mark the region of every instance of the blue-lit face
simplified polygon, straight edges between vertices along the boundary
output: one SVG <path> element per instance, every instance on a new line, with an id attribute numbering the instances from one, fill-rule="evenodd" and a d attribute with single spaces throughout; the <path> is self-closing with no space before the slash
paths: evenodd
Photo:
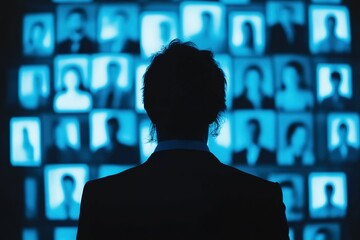
<path id="1" fill-rule="evenodd" d="M 260 133 L 260 129 L 259 128 L 256 124 L 250 123 L 249 122 L 248 127 L 249 141 L 253 143 L 257 143 L 259 138 Z"/>
<path id="2" fill-rule="evenodd" d="M 170 41 L 171 35 L 171 26 L 169 22 L 164 22 L 160 23 L 160 38 L 162 41 L 162 42 L 166 43 Z"/>
<path id="3" fill-rule="evenodd" d="M 213 30 L 214 24 L 213 19 L 211 14 L 205 13 L 203 13 L 202 16 L 202 22 L 203 26 L 202 24 L 203 31 L 209 35 L 212 33 L 212 28 Z"/>
<path id="4" fill-rule="evenodd" d="M 117 28 L 118 32 L 117 37 L 125 36 L 127 34 L 124 34 L 126 31 L 126 27 L 127 23 L 126 18 L 124 15 L 120 14 L 116 14 L 114 18 L 114 26 L 116 30 Z M 119 34 L 120 33 L 121 33 L 123 34 Z"/>
<path id="5" fill-rule="evenodd" d="M 107 69 L 108 79 L 108 84 L 111 86 L 115 86 L 117 83 L 120 73 L 120 65 L 114 64 L 110 64 Z"/>
<path id="6" fill-rule="evenodd" d="M 286 89 L 291 90 L 295 90 L 299 88 L 300 77 L 298 73 L 294 67 L 290 66 L 285 66 L 284 71 L 283 69 L 282 75 L 283 83 Z"/>
<path id="7" fill-rule="evenodd" d="M 340 146 L 342 144 L 347 144 L 348 133 L 348 129 L 345 127 L 340 127 L 338 132 L 339 138 L 339 142 Z"/>
<path id="8" fill-rule="evenodd" d="M 63 190 L 64 194 L 64 201 L 67 202 L 71 202 L 73 198 L 73 194 L 75 190 L 75 183 L 72 181 L 68 179 L 64 179 L 62 183 Z"/>
<path id="9" fill-rule="evenodd" d="M 327 29 L 329 34 L 332 35 L 334 35 L 336 30 L 336 19 L 333 17 L 329 17 L 325 19 L 326 23 L 326 29 Z"/>
<path id="10" fill-rule="evenodd" d="M 280 23 L 284 25 L 289 25 L 287 24 L 292 23 L 293 19 L 292 11 L 288 8 L 286 7 L 282 7 L 279 16 Z"/>
<path id="11" fill-rule="evenodd" d="M 341 80 L 339 79 L 331 79 L 331 81 L 332 89 L 333 93 L 338 94 L 340 93 L 340 88 Z"/>
<path id="12" fill-rule="evenodd" d="M 242 31 L 244 39 L 244 42 L 246 46 L 249 42 L 250 42 L 251 38 L 252 31 L 251 26 L 248 22 L 247 24 L 243 24 L 242 27 Z"/>
<path id="13" fill-rule="evenodd" d="M 329 239 L 325 233 L 316 233 L 316 234 L 313 239 L 314 240 L 329 240 Z"/>

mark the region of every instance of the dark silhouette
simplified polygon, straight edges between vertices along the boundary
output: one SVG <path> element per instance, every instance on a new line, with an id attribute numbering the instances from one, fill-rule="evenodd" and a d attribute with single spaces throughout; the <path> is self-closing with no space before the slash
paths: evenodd
<path id="1" fill-rule="evenodd" d="M 105 146 L 99 149 L 95 153 L 95 161 L 98 163 L 103 163 L 124 164 L 139 164 L 139 154 L 137 148 L 127 145 L 120 143 L 117 138 L 118 133 L 121 129 L 121 126 L 117 118 L 109 118 L 107 121 L 107 132 L 109 143 Z"/>
<path id="2" fill-rule="evenodd" d="M 262 85 L 264 84 L 264 74 L 262 70 L 259 66 L 255 65 L 249 65 L 244 71 L 242 80 L 244 81 L 244 89 L 243 93 L 239 96 L 233 99 L 232 107 L 235 109 L 237 108 L 246 109 L 270 109 L 274 108 L 274 100 L 270 97 L 265 94 L 262 89 Z"/>
<path id="3" fill-rule="evenodd" d="M 265 164 L 275 164 L 276 162 L 275 154 L 273 151 L 269 150 L 264 147 L 260 145 L 259 140 L 261 133 L 261 126 L 259 120 L 253 118 L 248 120 L 246 128 L 248 131 L 249 137 L 248 141 L 248 145 L 244 149 L 239 152 L 235 152 L 233 155 L 233 160 L 232 165 L 240 164 L 256 165 Z"/>
<path id="4" fill-rule="evenodd" d="M 338 129 L 339 144 L 329 153 L 330 160 L 334 163 L 343 163 L 356 161 L 358 157 L 358 149 L 350 145 L 349 146 L 348 138 L 349 132 L 348 125 L 345 123 L 347 122 L 343 122 L 339 124 Z"/>
<path id="5" fill-rule="evenodd" d="M 143 99 L 145 109 L 153 125 L 152 139 L 156 131 L 158 144 L 154 152 L 145 163 L 116 175 L 88 182 L 84 187 L 77 239 L 112 239 L 117 238 L 138 239 L 229 239 L 245 237 L 245 239 L 288 239 L 288 229 L 280 186 L 223 164 L 209 151 L 206 144 L 210 125 L 212 135 L 218 134 L 221 114 L 226 110 L 225 99 L 225 88 L 226 82 L 223 71 L 218 67 L 210 51 L 199 50 L 191 43 L 183 43 L 174 39 L 170 44 L 154 57 L 144 76 Z"/>
<path id="6" fill-rule="evenodd" d="M 97 48 L 96 43 L 88 37 L 86 33 L 87 15 L 86 11 L 82 8 L 74 8 L 67 14 L 65 20 L 67 25 L 68 35 L 66 39 L 59 43 L 57 49 L 58 53 L 91 53 L 96 52 Z"/>
<path id="7" fill-rule="evenodd" d="M 340 90 L 341 82 L 342 81 L 340 73 L 336 71 L 333 71 L 330 76 L 330 80 L 332 87 L 332 92 L 331 96 L 325 97 L 321 103 L 321 107 L 324 109 L 329 110 L 343 110 L 349 108 L 351 104 L 351 100 L 348 98 L 341 96 Z"/>
<path id="8" fill-rule="evenodd" d="M 290 5 L 283 5 L 279 11 L 278 16 L 280 17 L 279 22 L 273 25 L 270 29 L 270 36 L 269 47 L 272 52 L 276 52 L 280 53 L 287 52 L 295 52 L 300 53 L 306 51 L 306 32 L 303 26 L 295 22 L 294 23 L 295 9 Z"/>

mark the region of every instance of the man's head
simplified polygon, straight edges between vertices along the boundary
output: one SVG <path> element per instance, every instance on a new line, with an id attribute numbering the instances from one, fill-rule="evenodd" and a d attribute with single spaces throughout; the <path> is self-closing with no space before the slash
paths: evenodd
<path id="1" fill-rule="evenodd" d="M 84 36 L 85 32 L 85 27 L 87 19 L 87 15 L 86 11 L 82 8 L 78 7 L 80 8 L 75 8 L 68 12 L 67 17 L 66 17 L 69 34 L 70 39 L 74 41 L 80 41 L 83 36 Z"/>
<path id="2" fill-rule="evenodd" d="M 332 183 L 327 183 L 325 186 L 325 196 L 328 204 L 331 204 L 334 192 L 335 188 L 334 190 L 334 187 Z"/>
<path id="3" fill-rule="evenodd" d="M 294 89 L 301 88 L 303 84 L 304 70 L 304 69 L 301 63 L 297 61 L 293 60 L 288 62 L 283 66 L 282 73 L 282 87 L 288 89 Z"/>
<path id="4" fill-rule="evenodd" d="M 112 117 L 107 120 L 107 129 L 109 140 L 112 142 L 116 142 L 117 140 L 117 136 L 118 132 L 120 129 L 120 124 L 117 118 L 113 117 Z"/>
<path id="5" fill-rule="evenodd" d="M 341 78 L 341 76 L 339 72 L 337 71 L 333 71 L 330 76 L 331 83 L 332 87 L 333 93 L 338 94 L 340 90 Z"/>
<path id="6" fill-rule="evenodd" d="M 163 43 L 167 44 L 171 39 L 171 25 L 169 21 L 161 21 L 159 25 L 160 35 L 160 39 L 162 42 Z"/>
<path id="7" fill-rule="evenodd" d="M 325 18 L 326 30 L 329 32 L 327 33 L 331 35 L 335 34 L 336 29 L 336 25 L 337 21 L 335 16 L 334 15 L 330 15 Z"/>
<path id="8" fill-rule="evenodd" d="M 69 174 L 67 174 L 62 177 L 62 185 L 64 196 L 64 200 L 66 201 L 70 201 L 72 198 L 75 188 L 75 180 L 73 176 Z"/>
<path id="9" fill-rule="evenodd" d="M 118 32 L 118 35 L 125 34 L 126 36 L 126 31 L 128 26 L 127 26 L 129 18 L 129 16 L 127 12 L 123 10 L 119 10 L 115 12 L 113 16 L 113 23 L 115 27 Z"/>
<path id="10" fill-rule="evenodd" d="M 309 137 L 309 130 L 306 124 L 302 122 L 294 122 L 289 125 L 289 126 L 286 133 L 286 139 L 287 145 L 294 149 L 299 149 L 303 150 L 306 148 L 308 139 Z"/>
<path id="11" fill-rule="evenodd" d="M 158 131 L 161 130 L 177 137 L 192 138 L 193 133 L 198 133 L 200 129 L 208 129 L 209 125 L 213 124 L 214 128 L 213 134 L 217 135 L 220 125 L 219 121 L 221 113 L 226 110 L 225 95 L 226 80 L 223 72 L 214 59 L 212 52 L 205 50 L 198 50 L 191 42 L 182 43 L 178 40 L 174 40 L 160 52 L 155 55 L 151 63 L 144 74 L 143 99 L 145 109 L 154 126 Z"/>
<path id="12" fill-rule="evenodd" d="M 247 126 L 249 137 L 249 141 L 252 143 L 257 144 L 261 133 L 261 126 L 259 120 L 255 118 L 252 118 L 247 121 Z"/>
<path id="13" fill-rule="evenodd" d="M 341 122 L 338 127 L 338 132 L 339 140 L 340 144 L 345 144 L 347 143 L 348 133 L 348 127 L 346 123 L 347 122 Z"/>
<path id="14" fill-rule="evenodd" d="M 205 33 L 210 34 L 213 32 L 214 25 L 214 21 L 213 16 L 211 12 L 209 12 L 205 11 L 201 13 L 202 29 Z"/>
<path id="15" fill-rule="evenodd" d="M 289 5 L 282 5 L 280 8 L 279 15 L 278 13 L 279 21 L 280 23 L 286 25 L 291 24 L 293 20 L 295 14 L 293 6 Z"/>
<path id="16" fill-rule="evenodd" d="M 108 84 L 112 86 L 115 86 L 119 77 L 119 76 L 121 69 L 121 65 L 116 61 L 112 61 L 107 64 L 107 70 Z"/>

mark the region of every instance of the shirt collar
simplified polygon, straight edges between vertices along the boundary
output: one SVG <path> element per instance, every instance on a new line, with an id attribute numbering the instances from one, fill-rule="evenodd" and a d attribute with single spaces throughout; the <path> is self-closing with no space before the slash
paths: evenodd
<path id="1" fill-rule="evenodd" d="M 191 140 L 167 140 L 165 141 L 160 141 L 155 149 L 154 153 L 155 152 L 169 150 L 180 150 L 178 149 L 187 150 L 193 150 L 204 151 L 209 152 L 209 148 L 208 148 L 207 144 L 201 141 Z"/>

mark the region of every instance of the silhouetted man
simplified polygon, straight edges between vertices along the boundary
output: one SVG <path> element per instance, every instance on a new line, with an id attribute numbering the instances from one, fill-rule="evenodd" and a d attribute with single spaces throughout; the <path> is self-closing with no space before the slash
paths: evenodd
<path id="1" fill-rule="evenodd" d="M 210 51 L 199 50 L 190 43 L 182 43 L 176 40 L 154 57 L 144 76 L 143 99 L 145 109 L 153 125 L 158 144 L 154 152 L 145 163 L 116 175 L 88 182 L 84 188 L 77 239 L 170 239 L 232 239 L 236 238 L 255 239 L 288 239 L 288 229 L 280 185 L 269 182 L 223 164 L 210 152 L 207 146 L 209 127 L 212 126 L 212 134 L 218 133 L 220 116 L 226 109 L 225 100 L 225 90 L 226 82 L 223 71 L 218 67 Z"/>
<path id="2" fill-rule="evenodd" d="M 95 159 L 97 163 L 103 163 L 124 164 L 139 164 L 139 156 L 137 149 L 134 147 L 120 143 L 117 138 L 118 134 L 121 129 L 121 126 L 117 118 L 109 118 L 106 123 L 107 123 L 106 130 L 107 130 L 107 134 L 109 141 L 105 146 L 99 149 L 95 153 Z"/>
<path id="3" fill-rule="evenodd" d="M 86 11 L 82 8 L 74 8 L 67 14 L 65 19 L 67 27 L 68 34 L 65 40 L 60 42 L 57 49 L 58 53 L 94 53 L 97 49 L 96 43 L 88 37 L 86 31 L 87 20 L 87 15 Z"/>
<path id="4" fill-rule="evenodd" d="M 276 164 L 275 158 L 275 154 L 271 151 L 262 146 L 259 142 L 259 139 L 261 135 L 261 126 L 259 120 L 254 118 L 250 118 L 247 123 L 246 128 L 248 132 L 248 143 L 246 147 L 242 150 L 233 154 L 233 164 L 246 164 L 250 165 L 267 164 Z"/>
<path id="5" fill-rule="evenodd" d="M 329 96 L 323 99 L 321 103 L 321 107 L 327 110 L 341 110 L 345 109 L 349 107 L 351 103 L 350 99 L 345 97 L 341 96 L 340 90 L 341 82 L 342 81 L 340 73 L 336 71 L 333 71 L 330 76 L 330 80 L 332 87 L 332 92 L 331 96 Z"/>
<path id="6" fill-rule="evenodd" d="M 349 131 L 348 126 L 345 122 L 343 122 L 339 124 L 338 129 L 338 133 L 339 143 L 335 149 L 331 151 L 330 152 L 330 160 L 335 163 L 343 163 L 349 161 L 355 161 L 357 158 L 358 154 L 358 150 L 354 147 L 349 145 L 348 138 Z"/>

